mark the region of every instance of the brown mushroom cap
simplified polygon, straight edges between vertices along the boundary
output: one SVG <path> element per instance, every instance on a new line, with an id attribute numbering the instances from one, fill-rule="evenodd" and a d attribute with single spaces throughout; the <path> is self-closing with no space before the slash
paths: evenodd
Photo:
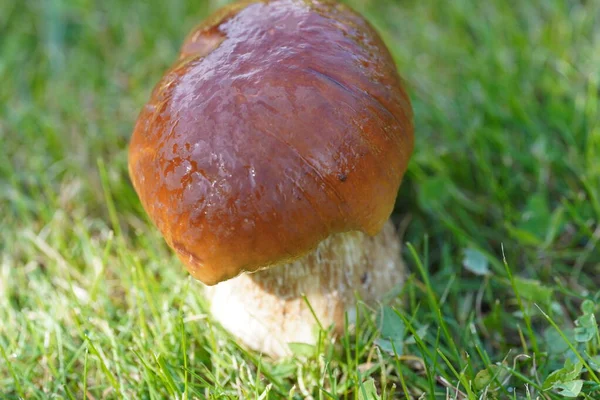
<path id="1" fill-rule="evenodd" d="M 157 85 L 137 121 L 129 149 L 129 167 L 134 186 L 148 214 L 194 277 L 210 285 L 235 276 L 244 271 L 252 271 L 298 258 L 317 246 L 319 242 L 334 233 L 357 230 L 373 235 L 379 231 L 391 213 L 399 186 L 413 148 L 413 133 L 411 107 L 391 56 L 372 27 L 346 6 L 317 0 L 273 0 L 269 1 L 247 1 L 222 10 L 195 29 L 183 45 L 180 58 Z"/>

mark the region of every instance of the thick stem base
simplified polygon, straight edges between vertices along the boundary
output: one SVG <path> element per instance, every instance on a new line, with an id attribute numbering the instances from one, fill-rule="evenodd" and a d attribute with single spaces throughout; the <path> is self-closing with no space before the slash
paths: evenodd
<path id="1" fill-rule="evenodd" d="M 211 312 L 216 320 L 248 347 L 274 357 L 282 357 L 290 354 L 288 343 L 315 343 L 318 324 L 303 297 L 307 299 L 324 329 L 334 325 L 334 332 L 338 334 L 343 331 L 345 311 L 352 322 L 354 315 L 356 295 L 367 304 L 373 304 L 383 299 L 384 295 L 402 284 L 406 271 L 400 255 L 401 243 L 392 222 L 388 221 L 380 233 L 373 237 L 359 232 L 350 232 L 331 236 L 320 244 L 316 250 L 294 262 L 249 274 L 245 274 L 211 287 L 206 287 L 206 293 L 211 303 Z"/>

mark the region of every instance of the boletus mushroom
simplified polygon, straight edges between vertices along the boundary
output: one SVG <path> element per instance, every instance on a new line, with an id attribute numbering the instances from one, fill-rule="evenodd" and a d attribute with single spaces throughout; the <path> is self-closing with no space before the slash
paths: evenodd
<path id="1" fill-rule="evenodd" d="M 213 315 L 226 328 L 248 346 L 276 357 L 288 354 L 290 342 L 314 343 L 316 323 L 338 332 L 343 329 L 345 311 L 354 309 L 357 296 L 370 305 L 403 281 L 404 271 L 399 237 L 389 218 L 413 148 L 412 108 L 392 58 L 376 31 L 349 7 L 327 0 L 259 0 L 240 2 L 224 8 L 195 28 L 184 42 L 178 59 L 156 86 L 136 123 L 129 150 L 129 172 L 142 204 L 168 243 L 195 278 L 206 284 Z"/>

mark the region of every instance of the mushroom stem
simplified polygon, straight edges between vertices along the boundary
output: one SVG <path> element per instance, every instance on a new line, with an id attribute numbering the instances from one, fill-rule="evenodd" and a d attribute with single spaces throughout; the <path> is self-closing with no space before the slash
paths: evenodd
<path id="1" fill-rule="evenodd" d="M 206 289 L 206 294 L 211 303 L 211 312 L 216 320 L 247 346 L 276 358 L 291 354 L 288 343 L 305 343 L 314 344 L 316 340 L 316 329 L 319 325 L 326 329 L 333 325 L 333 334 L 340 334 L 344 328 L 344 315 L 347 310 L 350 323 L 355 318 L 354 311 L 357 296 L 367 304 L 373 304 L 383 299 L 384 295 L 404 282 L 405 269 L 400 254 L 401 246 L 400 239 L 391 221 L 387 221 L 382 230 L 373 237 L 357 231 L 333 235 L 322 242 L 314 251 L 291 263 L 284 264 L 249 274 L 244 274 Z M 314 311 L 315 316 L 305 302 L 304 295 Z"/>

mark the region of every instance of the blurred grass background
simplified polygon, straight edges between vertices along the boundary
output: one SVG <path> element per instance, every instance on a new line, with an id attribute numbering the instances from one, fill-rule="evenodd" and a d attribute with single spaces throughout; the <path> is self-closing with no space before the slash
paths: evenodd
<path id="1" fill-rule="evenodd" d="M 594 315 L 599 293 L 600 183 L 600 1 L 406 1 L 347 0 L 376 26 L 391 50 L 410 91 L 415 113 L 416 151 L 399 196 L 396 218 L 410 215 L 405 255 L 413 273 L 405 288 L 405 302 L 391 313 L 366 310 L 356 333 L 343 338 L 342 345 L 300 350 L 292 359 L 274 364 L 242 349 L 206 316 L 199 284 L 191 280 L 147 220 L 127 177 L 126 148 L 136 116 L 156 81 L 173 60 L 185 35 L 196 23 L 226 1 L 0 0 L 0 398 L 149 398 L 375 398 L 438 398 L 559 398 L 571 394 L 600 399 L 600 342 Z M 395 342 L 399 355 L 390 354 L 380 340 Z"/>

